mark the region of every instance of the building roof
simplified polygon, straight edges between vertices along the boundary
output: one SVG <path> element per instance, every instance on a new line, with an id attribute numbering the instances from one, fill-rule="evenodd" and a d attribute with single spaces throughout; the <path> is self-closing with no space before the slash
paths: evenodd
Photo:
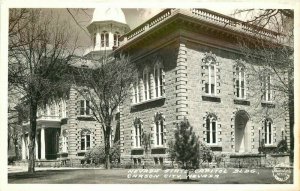
<path id="1" fill-rule="evenodd" d="M 257 37 L 264 38 L 270 40 L 274 39 L 280 34 L 274 31 L 266 29 L 260 27 L 225 15 L 206 9 L 196 9 L 166 9 L 162 11 L 153 17 L 143 23 L 134 29 L 130 31 L 121 37 L 121 46 L 116 50 L 118 51 L 126 46 L 128 46 L 137 40 L 145 36 L 149 33 L 157 29 L 165 24 L 173 21 L 180 17 L 190 21 L 198 24 L 204 27 L 212 27 L 216 30 L 221 30 L 224 32 L 230 33 L 234 35 L 246 35 L 250 37 Z"/>
<path id="2" fill-rule="evenodd" d="M 93 15 L 93 17 L 91 23 L 99 21 L 116 21 L 124 24 L 128 24 L 126 22 L 125 16 L 123 12 L 120 8 L 105 8 L 107 9 L 101 8 L 95 8 Z"/>

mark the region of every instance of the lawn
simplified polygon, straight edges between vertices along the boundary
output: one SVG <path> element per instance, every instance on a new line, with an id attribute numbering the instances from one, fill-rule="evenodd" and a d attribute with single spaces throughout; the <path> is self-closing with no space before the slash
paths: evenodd
<path id="1" fill-rule="evenodd" d="M 8 175 L 8 183 L 17 184 L 22 183 L 28 183 L 35 184 L 33 183 L 44 184 L 50 183 L 59 184 L 135 184 L 170 184 L 177 183 L 210 184 L 283 184 L 281 183 L 291 184 L 293 179 L 292 175 L 286 182 L 278 182 L 273 176 L 272 169 L 252 169 L 252 171 L 245 169 L 203 169 L 191 174 L 191 181 L 186 181 L 186 174 L 181 172 L 170 172 L 159 170 L 155 173 L 143 172 L 139 172 L 138 169 L 113 169 L 109 170 L 99 169 L 77 169 L 75 170 L 69 169 L 67 170 L 50 170 L 38 171 L 34 174 L 30 174 L 26 172 L 10 173 Z"/>

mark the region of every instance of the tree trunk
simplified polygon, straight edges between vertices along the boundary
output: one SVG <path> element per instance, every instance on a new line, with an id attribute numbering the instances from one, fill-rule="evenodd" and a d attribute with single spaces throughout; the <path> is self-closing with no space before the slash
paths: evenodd
<path id="1" fill-rule="evenodd" d="M 36 127 L 37 123 L 36 123 L 37 105 L 36 99 L 35 101 L 34 98 L 31 98 L 30 109 L 30 122 L 29 143 L 28 150 L 29 148 L 29 153 L 28 168 L 28 172 L 33 173 L 35 172 L 35 145 Z"/>
<path id="2" fill-rule="evenodd" d="M 15 151 L 16 159 L 20 159 L 19 152 L 18 139 L 14 139 L 14 147 Z"/>
<path id="3" fill-rule="evenodd" d="M 107 130 L 105 134 L 105 167 L 106 169 L 110 169 L 111 168 L 110 163 L 110 128 L 109 131 L 107 127 Z"/>
<path id="4" fill-rule="evenodd" d="M 293 164 L 294 160 L 294 99 L 295 98 L 291 97 L 295 95 L 290 95 L 289 100 L 290 98 L 289 105 L 289 119 L 290 135 L 290 149 L 292 152 L 292 154 L 290 156 L 290 160 Z"/>
<path id="5" fill-rule="evenodd" d="M 294 79 L 293 81 L 294 72 L 289 72 L 288 75 L 289 92 L 288 99 L 289 100 L 288 103 L 289 119 L 290 137 L 290 148 L 291 152 L 290 156 L 290 160 L 293 164 L 294 160 Z M 292 67 L 294 66 L 289 66 Z"/>

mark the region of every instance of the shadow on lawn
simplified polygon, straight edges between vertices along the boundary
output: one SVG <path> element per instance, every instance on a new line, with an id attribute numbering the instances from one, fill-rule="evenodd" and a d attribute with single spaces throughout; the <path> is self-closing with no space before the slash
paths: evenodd
<path id="1" fill-rule="evenodd" d="M 64 172 L 68 172 L 61 170 L 45 170 L 43 171 L 37 171 L 33 173 L 26 172 L 22 172 L 10 173 L 8 175 L 8 179 L 14 180 L 17 179 L 23 179 L 38 178 L 42 178 L 53 175 L 53 174 L 57 174 L 59 171 L 59 173 Z M 67 171 L 69 172 L 73 170 L 69 170 Z"/>
<path id="2" fill-rule="evenodd" d="M 199 180 L 195 180 L 189 179 L 191 180 L 183 179 L 176 179 L 172 180 L 172 181 L 180 183 L 187 183 L 192 182 L 190 183 L 195 182 L 193 183 L 197 182 L 201 182 Z"/>

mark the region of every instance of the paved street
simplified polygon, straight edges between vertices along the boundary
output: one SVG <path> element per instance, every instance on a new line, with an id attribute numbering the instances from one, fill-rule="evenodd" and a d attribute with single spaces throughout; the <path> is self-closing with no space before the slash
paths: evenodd
<path id="1" fill-rule="evenodd" d="M 235 169 L 226 169 L 227 170 L 225 174 L 223 172 L 225 169 L 221 169 L 219 173 L 212 172 L 208 174 L 213 176 L 204 177 L 201 175 L 206 173 L 192 174 L 192 180 L 187 182 L 186 177 L 184 173 L 167 173 L 161 170 L 157 173 L 140 173 L 133 170 L 137 169 L 113 169 L 109 170 L 101 169 L 81 169 L 45 168 L 37 168 L 37 172 L 34 174 L 29 174 L 26 172 L 19 172 L 14 172 L 10 171 L 8 175 L 8 183 L 18 184 L 19 183 L 32 183 L 45 184 L 49 183 L 62 184 L 123 184 L 148 184 L 152 183 L 159 184 L 182 183 L 211 184 L 211 183 L 228 184 L 272 184 L 291 183 L 292 177 L 284 182 L 277 181 L 273 176 L 272 169 L 256 169 L 254 173 L 247 173 L 247 169 L 243 169 L 242 172 L 234 173 Z"/>

